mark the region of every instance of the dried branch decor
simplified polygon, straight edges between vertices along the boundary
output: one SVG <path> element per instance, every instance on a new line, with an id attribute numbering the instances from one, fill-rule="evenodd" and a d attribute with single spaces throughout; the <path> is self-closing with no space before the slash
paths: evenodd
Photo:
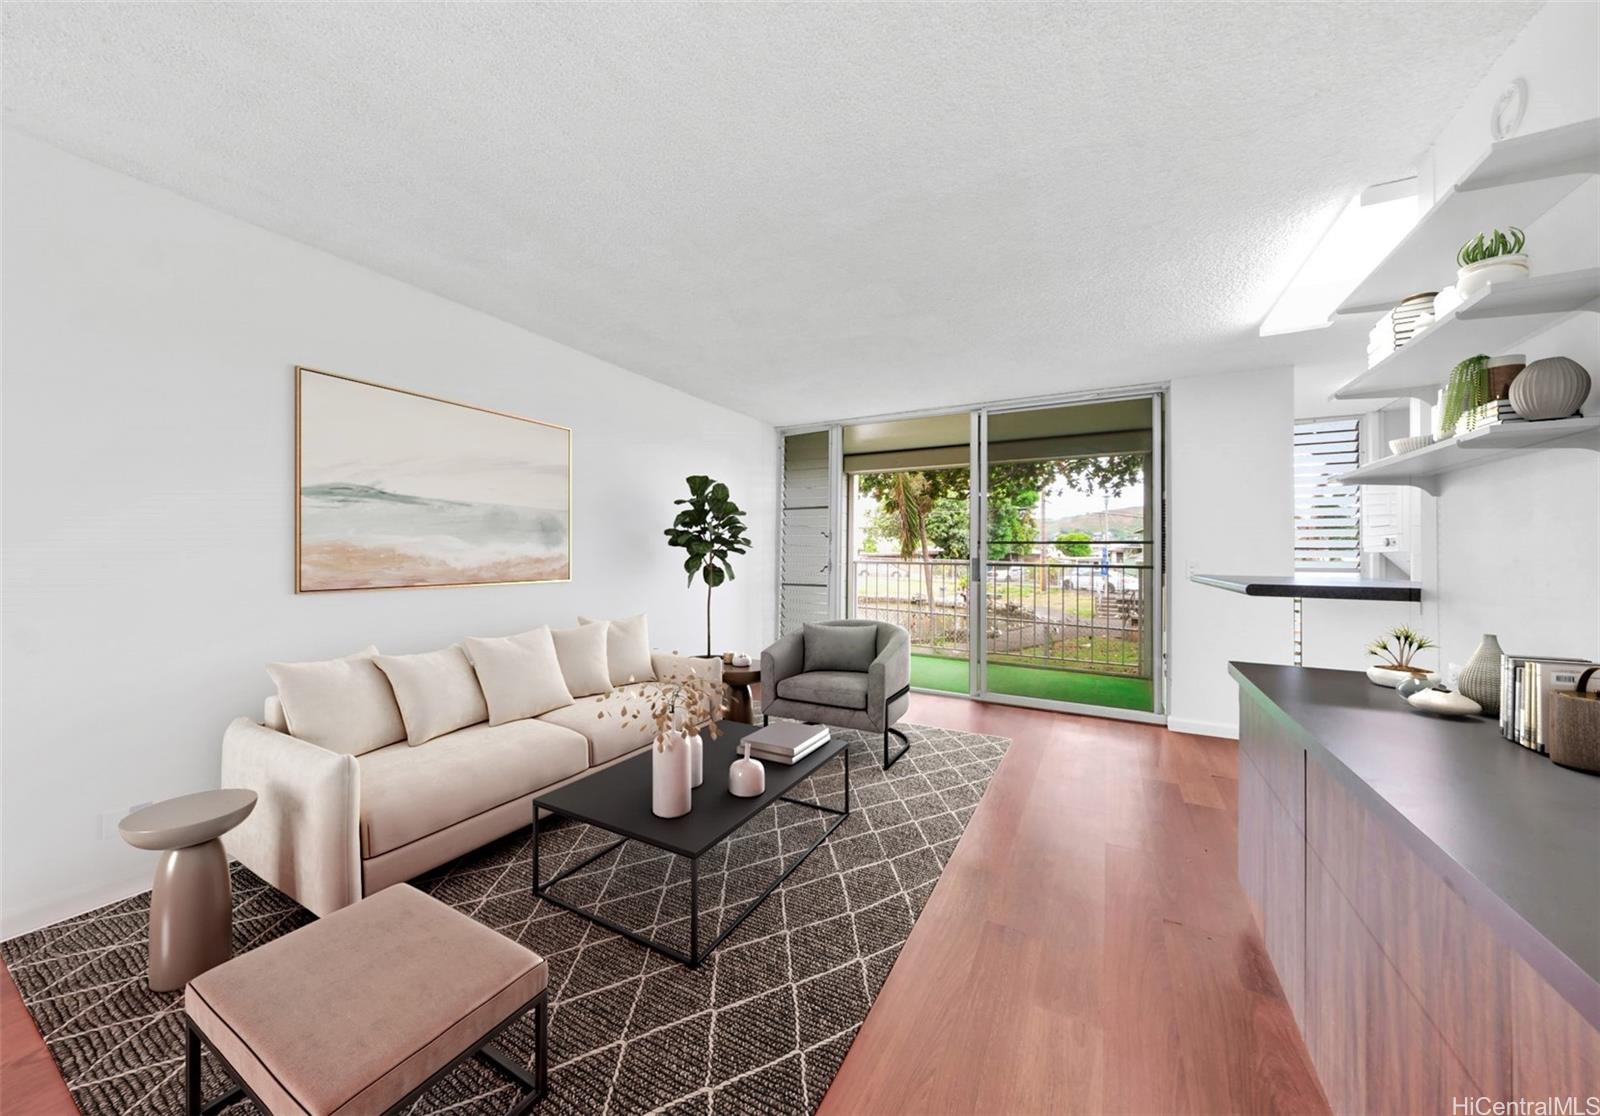
<path id="1" fill-rule="evenodd" d="M 651 722 L 655 728 L 654 743 L 657 751 L 665 751 L 672 733 L 703 729 L 715 740 L 721 733 L 717 723 L 727 712 L 721 682 L 691 671 L 684 675 L 665 677 L 637 688 L 610 691 L 607 697 L 616 696 L 622 698 L 621 704 L 612 708 L 607 702 L 597 715 L 598 719 L 611 717 L 624 721 Z"/>

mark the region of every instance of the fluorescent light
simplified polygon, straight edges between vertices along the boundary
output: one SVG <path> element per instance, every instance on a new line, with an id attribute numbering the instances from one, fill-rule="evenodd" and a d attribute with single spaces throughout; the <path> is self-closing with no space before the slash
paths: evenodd
<path id="1" fill-rule="evenodd" d="M 1330 324 L 1333 311 L 1416 223 L 1418 212 L 1415 178 L 1371 187 L 1350 202 L 1317 244 L 1260 325 L 1261 337 L 1325 328 Z"/>

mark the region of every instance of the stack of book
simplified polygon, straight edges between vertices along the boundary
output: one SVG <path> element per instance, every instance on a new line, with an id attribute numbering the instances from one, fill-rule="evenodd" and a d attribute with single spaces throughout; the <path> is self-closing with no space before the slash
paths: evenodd
<path id="1" fill-rule="evenodd" d="M 1554 717 L 1555 693 L 1575 690 L 1578 678 L 1590 664 L 1587 660 L 1564 658 L 1503 655 L 1501 666 L 1500 729 L 1506 738 L 1537 752 L 1547 753 Z"/>
<path id="2" fill-rule="evenodd" d="M 1521 422 L 1528 421 L 1516 413 L 1508 399 L 1489 402 L 1469 412 L 1457 425 L 1457 433 L 1478 427 L 1507 422 Z"/>
<path id="3" fill-rule="evenodd" d="M 788 765 L 794 764 L 831 739 L 827 726 L 805 724 L 797 722 L 777 722 L 761 728 L 744 739 L 750 744 L 750 754 L 756 758 Z"/>

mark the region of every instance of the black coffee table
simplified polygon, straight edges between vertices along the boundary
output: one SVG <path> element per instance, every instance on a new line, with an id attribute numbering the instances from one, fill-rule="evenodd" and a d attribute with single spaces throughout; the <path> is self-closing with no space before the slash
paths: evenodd
<path id="1" fill-rule="evenodd" d="M 694 790 L 692 812 L 677 819 L 658 818 L 651 811 L 652 758 L 649 751 L 533 799 L 532 876 L 534 894 L 692 968 L 697 967 L 850 815 L 849 752 L 844 740 L 832 739 L 792 766 L 766 761 L 766 788 L 762 796 L 738 798 L 728 790 L 728 768 L 738 756 L 738 742 L 759 727 L 723 720 L 719 738 L 704 737 L 703 784 Z M 687 953 L 625 927 L 597 913 L 587 911 L 551 893 L 551 887 L 618 849 L 631 839 L 688 859 L 690 871 L 689 949 Z M 699 858 L 778 800 L 836 816 L 819 837 L 736 916 L 703 950 L 699 945 Z M 539 871 L 540 809 L 617 834 L 620 839 L 542 883 Z M 788 798 L 787 792 L 838 756 L 844 759 L 844 809 Z"/>

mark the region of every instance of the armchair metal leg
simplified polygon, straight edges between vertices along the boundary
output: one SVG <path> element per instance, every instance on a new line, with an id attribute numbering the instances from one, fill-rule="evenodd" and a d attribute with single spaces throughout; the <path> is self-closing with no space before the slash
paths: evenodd
<path id="1" fill-rule="evenodd" d="M 893 727 L 886 727 L 883 736 L 883 770 L 887 771 L 891 767 L 911 749 L 908 737 L 901 731 Z M 904 743 L 891 757 L 889 750 L 889 736 L 892 734 Z"/>

